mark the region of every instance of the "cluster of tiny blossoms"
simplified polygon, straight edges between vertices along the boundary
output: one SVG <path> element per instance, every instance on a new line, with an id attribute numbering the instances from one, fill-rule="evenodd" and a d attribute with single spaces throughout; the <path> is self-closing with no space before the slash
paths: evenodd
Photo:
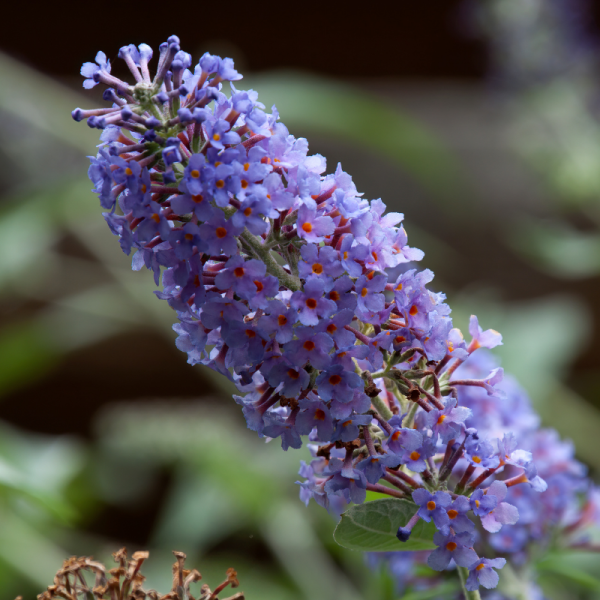
<path id="1" fill-rule="evenodd" d="M 555 430 L 539 428 L 539 417 L 533 410 L 527 394 L 511 377 L 506 377 L 497 386 L 502 396 L 489 396 L 482 388 L 464 387 L 458 390 L 459 404 L 471 410 L 471 415 L 464 421 L 467 427 L 477 427 L 479 435 L 488 439 L 505 439 L 512 446 L 518 446 L 531 455 L 538 470 L 538 474 L 546 484 L 544 493 L 537 493 L 538 482 L 531 486 L 509 486 L 500 506 L 509 504 L 518 511 L 518 522 L 502 524 L 497 521 L 498 508 L 484 517 L 478 533 L 478 544 L 510 558 L 511 564 L 518 569 L 531 573 L 527 567 L 538 557 L 541 551 L 548 550 L 559 540 L 562 547 L 583 550 L 597 550 L 587 539 L 590 527 L 600 525 L 600 491 L 586 478 L 586 468 L 574 458 L 573 444 L 560 439 Z M 399 591 L 411 585 L 423 589 L 439 585 L 438 579 L 420 577 L 412 567 L 424 559 L 424 552 L 391 552 L 371 554 L 367 557 L 372 565 L 385 563 L 394 577 Z M 468 358 L 456 371 L 457 378 L 478 378 L 498 366 L 495 358 L 490 352 L 480 351 Z M 535 600 L 544 600 L 545 596 L 534 581 L 522 582 L 528 598 Z M 458 461 L 452 478 L 459 482 L 472 465 L 466 456 Z M 495 473 L 502 472 L 507 485 L 519 471 L 514 465 L 504 464 L 500 461 Z M 493 600 L 506 600 L 512 598 L 495 592 Z M 471 495 L 471 499 L 477 499 L 476 492 Z"/>
<path id="2" fill-rule="evenodd" d="M 243 395 L 235 396 L 251 429 L 266 438 L 280 438 L 283 449 L 301 447 L 303 435 L 308 435 L 315 459 L 302 467 L 301 497 L 327 507 L 364 502 L 368 490 L 415 502 L 417 513 L 397 534 L 400 541 L 407 540 L 417 520 L 433 521 L 438 529 L 428 564 L 438 571 L 455 564 L 468 570 L 467 590 L 496 586 L 504 558 L 480 558 L 473 547 L 477 539 L 473 514 L 485 531 L 496 532 L 519 521 L 517 506 L 505 501 L 509 489 L 520 483 L 526 497 L 547 487 L 534 466 L 531 451 L 517 448 L 514 436 L 504 431 L 498 438 L 478 432 L 477 409 L 459 402 L 459 389 L 479 390 L 492 399 L 501 395 L 502 368 L 495 368 L 477 379 L 457 370 L 476 349 L 500 345 L 502 336 L 493 330 L 482 331 L 475 316 L 471 318 L 469 344 L 452 324 L 444 295 L 426 289 L 434 274 L 400 266 L 423 258 L 422 252 L 408 246 L 401 213 L 386 213 L 383 202 L 362 200 L 349 175 L 340 168 L 326 176 L 323 156 L 308 156 L 307 141 L 294 138 L 279 120 L 275 107 L 267 114 L 254 91 L 238 91 L 231 82 L 241 78 L 231 60 L 205 54 L 193 68 L 191 56 L 180 50 L 179 39 L 173 36 L 161 46 L 154 78 L 149 75 L 150 47 L 123 46 L 119 53 L 136 80 L 133 85 L 113 76 L 104 52 L 82 67 L 86 89 L 102 83 L 111 108 L 73 111 L 73 117 L 102 130 L 100 149 L 89 170 L 107 222 L 127 255 L 134 249 L 133 269 L 149 268 L 163 288 L 155 293 L 177 312 L 177 346 L 187 353 L 189 364 L 204 364 L 232 380 Z M 221 90 L 230 81 L 230 98 Z"/>

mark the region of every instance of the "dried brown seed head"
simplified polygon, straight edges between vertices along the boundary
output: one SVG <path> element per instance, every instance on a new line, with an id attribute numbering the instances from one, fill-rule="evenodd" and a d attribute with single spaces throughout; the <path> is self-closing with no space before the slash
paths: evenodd
<path id="1" fill-rule="evenodd" d="M 227 577 L 228 580 L 232 588 L 235 588 L 239 586 L 239 581 L 237 578 L 237 573 L 233 568 L 229 568 L 226 573 Z"/>
<path id="2" fill-rule="evenodd" d="M 149 558 L 149 552 L 147 551 L 135 551 L 132 556 L 132 560 L 138 561 L 143 560 L 145 560 Z"/>
<path id="3" fill-rule="evenodd" d="M 125 547 L 124 547 L 119 550 L 113 554 L 114 561 L 119 563 L 121 567 L 125 567 L 127 559 L 127 551 Z"/>

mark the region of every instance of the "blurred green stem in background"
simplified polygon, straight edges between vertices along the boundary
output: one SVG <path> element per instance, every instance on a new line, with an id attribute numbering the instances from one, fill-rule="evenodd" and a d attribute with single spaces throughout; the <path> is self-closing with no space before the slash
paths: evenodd
<path id="1" fill-rule="evenodd" d="M 472 591 L 468 591 L 466 588 L 466 583 L 468 576 L 469 572 L 468 568 L 458 566 L 457 569 L 461 584 L 465 600 L 482 600 L 478 590 Z"/>

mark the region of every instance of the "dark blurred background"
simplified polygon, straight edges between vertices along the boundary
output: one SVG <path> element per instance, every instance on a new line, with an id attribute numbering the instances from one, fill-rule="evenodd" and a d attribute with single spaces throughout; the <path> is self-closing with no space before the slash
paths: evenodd
<path id="1" fill-rule="evenodd" d="M 369 573 L 360 557 L 337 548 L 330 537 L 335 523 L 319 507 L 300 505 L 294 483 L 299 460 L 308 458 L 305 450 L 283 453 L 276 442 L 267 446 L 247 430 L 227 384 L 200 367 L 190 367 L 175 346 L 171 310 L 155 298 L 149 273 L 134 273 L 104 223 L 85 173 L 99 133 L 69 119 L 72 108 L 101 105 L 99 86 L 84 95 L 78 69 L 103 49 L 118 74 L 126 75 L 117 55 L 121 45 L 146 42 L 155 48 L 173 33 L 196 61 L 204 51 L 232 57 L 245 77 L 237 87 L 256 89 L 267 108 L 275 103 L 292 134 L 309 139 L 311 152 L 326 155 L 330 173 L 340 160 L 366 198 L 382 198 L 391 210 L 405 213 L 409 242 L 427 253 L 422 265 L 435 271 L 434 290 L 447 292 L 457 326 L 466 331 L 470 313 L 506 336 L 499 353 L 506 369 L 518 377 L 546 424 L 575 442 L 578 457 L 597 475 L 600 471 L 598 451 L 600 346 L 600 98 L 598 87 L 600 3 L 566 0 L 492 0 L 484 2 L 432 2 L 361 5 L 357 11 L 339 3 L 258 5 L 245 2 L 182 4 L 13 3 L 3 9 L 4 26 L 0 44 L 0 540 L 0 592 L 3 597 L 40 593 L 67 554 L 93 554 L 102 559 L 122 545 L 151 550 L 151 584 L 168 589 L 170 550 L 184 550 L 213 584 L 227 566 L 235 566 L 249 598 L 330 599 L 344 591 L 346 598 L 394 598 L 387 576 Z"/>

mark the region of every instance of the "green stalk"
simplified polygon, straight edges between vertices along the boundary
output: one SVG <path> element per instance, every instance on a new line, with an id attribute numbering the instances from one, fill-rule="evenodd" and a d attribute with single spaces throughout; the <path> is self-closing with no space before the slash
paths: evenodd
<path id="1" fill-rule="evenodd" d="M 457 566 L 457 571 L 458 571 L 465 599 L 466 600 L 482 600 L 478 590 L 472 591 L 466 590 L 466 583 L 469 571 L 468 568 L 464 567 Z"/>
<path id="2" fill-rule="evenodd" d="M 407 412 L 409 402 L 404 394 L 401 393 L 397 386 L 397 382 L 394 383 L 392 390 L 395 396 L 401 407 L 402 413 Z"/>
<path id="3" fill-rule="evenodd" d="M 387 372 L 387 370 L 383 371 L 381 371 L 374 373 L 371 374 L 371 377 L 373 380 L 381 378 L 386 376 Z"/>
<path id="4" fill-rule="evenodd" d="M 258 238 L 245 229 L 241 235 L 246 244 L 251 247 L 253 252 L 259 259 L 263 261 L 267 268 L 267 272 L 278 278 L 281 284 L 285 286 L 290 290 L 297 291 L 302 289 L 300 280 L 292 275 L 287 273 L 277 262 L 272 256 L 268 248 L 264 248 L 262 243 L 258 239 Z"/>
<path id="5" fill-rule="evenodd" d="M 414 418 L 419 406 L 417 402 L 413 402 L 412 406 L 410 408 L 403 424 L 403 427 L 410 428 L 413 426 Z"/>
<path id="6" fill-rule="evenodd" d="M 371 397 L 371 402 L 380 415 L 387 420 L 388 420 L 393 416 L 392 412 L 385 401 L 379 396 Z"/>

